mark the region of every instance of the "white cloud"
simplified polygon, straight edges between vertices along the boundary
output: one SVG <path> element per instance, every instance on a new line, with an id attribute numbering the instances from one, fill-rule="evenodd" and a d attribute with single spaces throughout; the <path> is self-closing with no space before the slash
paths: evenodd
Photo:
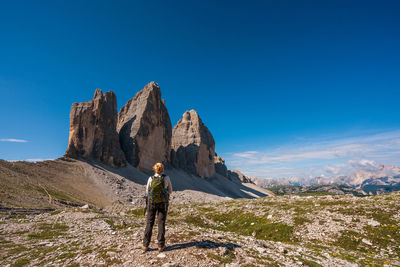
<path id="1" fill-rule="evenodd" d="M 24 143 L 28 142 L 27 140 L 19 139 L 0 139 L 0 142 L 11 142 Z"/>
<path id="2" fill-rule="evenodd" d="M 242 162 L 246 164 L 272 164 L 292 162 L 298 162 L 306 160 L 319 159 L 332 159 L 348 157 L 360 153 L 368 152 L 369 148 L 358 144 L 350 144 L 348 145 L 335 146 L 321 147 L 305 147 L 296 149 L 286 150 L 282 150 L 267 152 L 257 152 L 253 151 L 249 152 L 234 153 L 232 157 L 248 159 Z"/>
<path id="3" fill-rule="evenodd" d="M 325 166 L 324 168 L 325 172 L 329 173 L 327 174 L 335 175 L 339 174 L 339 173 L 341 169 L 337 167 L 329 166 Z"/>
<path id="4" fill-rule="evenodd" d="M 254 151 L 245 151 L 247 152 L 235 153 L 232 155 L 235 157 L 242 158 L 255 159 L 257 154 L 260 152 Z"/>
<path id="5" fill-rule="evenodd" d="M 229 167 L 233 167 L 243 171 L 244 173 L 252 176 L 265 177 L 288 177 L 299 176 L 304 177 L 325 175 L 326 177 L 331 176 L 346 175 L 355 170 L 376 171 L 381 167 L 379 163 L 394 165 L 400 165 L 400 130 L 354 137 L 342 138 L 333 138 L 317 141 L 307 138 L 301 139 L 301 143 L 298 142 L 293 144 L 281 146 L 275 149 L 270 149 L 255 151 L 248 151 L 231 153 L 224 157 Z"/>
<path id="6" fill-rule="evenodd" d="M 348 162 L 350 166 L 351 166 L 357 170 L 362 170 L 372 172 L 379 171 L 382 167 L 383 166 L 379 164 L 373 160 L 361 159 L 363 160 L 351 160 Z"/>

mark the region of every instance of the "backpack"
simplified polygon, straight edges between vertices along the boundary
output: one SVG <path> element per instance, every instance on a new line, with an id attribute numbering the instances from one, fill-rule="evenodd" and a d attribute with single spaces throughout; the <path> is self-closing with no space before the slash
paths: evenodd
<path id="1" fill-rule="evenodd" d="M 159 176 L 152 176 L 151 188 L 150 193 L 150 197 L 151 203 L 157 204 L 160 203 L 166 203 L 167 201 L 167 199 L 165 189 L 165 184 L 164 179 L 165 175 L 163 174 Z"/>

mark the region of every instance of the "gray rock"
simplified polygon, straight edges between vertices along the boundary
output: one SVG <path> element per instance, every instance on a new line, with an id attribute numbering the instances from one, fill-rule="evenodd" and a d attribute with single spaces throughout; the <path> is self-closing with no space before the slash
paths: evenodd
<path id="1" fill-rule="evenodd" d="M 266 249 L 262 247 L 256 247 L 256 250 L 260 253 L 262 254 L 266 252 Z"/>
<path id="2" fill-rule="evenodd" d="M 377 227 L 375 226 L 380 226 L 381 224 L 377 221 L 371 219 L 371 220 L 368 221 L 368 225 L 370 226 Z"/>
<path id="3" fill-rule="evenodd" d="M 230 171 L 229 169 L 228 173 L 229 177 L 232 181 L 235 181 L 245 183 L 253 183 L 251 179 L 250 178 L 246 176 L 238 170 L 234 170 Z"/>
<path id="4" fill-rule="evenodd" d="M 366 244 L 372 246 L 371 240 L 370 242 L 368 239 L 363 238 L 361 241 Z"/>
<path id="5" fill-rule="evenodd" d="M 110 91 L 103 94 L 101 90 L 97 88 L 93 100 L 85 102 L 72 104 L 70 115 L 70 124 L 69 141 L 65 156 L 75 158 L 80 158 L 89 159 L 102 162 L 116 168 L 126 166 L 126 162 L 124 154 L 120 146 L 116 130 L 117 112 L 117 105 L 115 93 Z"/>
<path id="6" fill-rule="evenodd" d="M 228 172 L 228 170 L 225 164 L 225 160 L 220 156 L 216 153 L 215 153 L 214 157 L 214 161 L 215 169 L 216 173 L 217 173 L 227 178 L 229 177 Z"/>
<path id="7" fill-rule="evenodd" d="M 129 100 L 121 109 L 118 116 L 117 130 L 122 150 L 124 151 L 127 161 L 132 165 L 145 172 L 150 172 L 155 163 L 160 162 L 167 164 L 170 158 L 170 145 L 172 132 L 172 128 L 170 118 L 164 102 L 161 99 L 161 93 L 159 85 L 155 82 L 151 82 L 145 86 L 143 90 L 139 91 L 134 98 Z"/>
<path id="8" fill-rule="evenodd" d="M 165 258 L 166 256 L 166 254 L 165 253 L 161 253 L 156 256 L 159 258 Z"/>
<path id="9" fill-rule="evenodd" d="M 171 158 L 172 162 L 175 167 L 183 169 L 188 172 L 205 178 L 209 178 L 215 176 L 216 172 L 214 163 L 215 147 L 215 142 L 213 137 L 209 130 L 203 123 L 197 112 L 195 110 L 185 111 L 182 118 L 174 128 L 172 132 L 171 149 Z"/>

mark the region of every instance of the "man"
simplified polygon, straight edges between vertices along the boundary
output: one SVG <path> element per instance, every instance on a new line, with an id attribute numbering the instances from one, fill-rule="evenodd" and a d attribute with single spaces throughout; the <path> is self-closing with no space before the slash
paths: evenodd
<path id="1" fill-rule="evenodd" d="M 148 198 L 147 211 L 146 225 L 142 247 L 145 252 L 148 251 L 151 238 L 156 215 L 157 215 L 158 219 L 158 249 L 161 253 L 165 248 L 165 224 L 167 215 L 168 207 L 169 196 L 172 192 L 172 187 L 171 182 L 169 177 L 164 174 L 164 167 L 162 163 L 156 163 L 153 167 L 154 172 L 155 172 L 154 176 L 149 177 L 146 187 L 146 193 Z"/>

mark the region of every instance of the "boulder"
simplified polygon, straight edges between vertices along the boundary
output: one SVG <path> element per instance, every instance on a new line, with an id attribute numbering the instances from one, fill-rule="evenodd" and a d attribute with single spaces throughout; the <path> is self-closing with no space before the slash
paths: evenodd
<path id="1" fill-rule="evenodd" d="M 214 139 L 208 128 L 203 123 L 197 112 L 195 110 L 185 111 L 182 119 L 177 124 L 172 131 L 171 148 L 171 157 L 172 163 L 175 167 L 183 169 L 188 172 L 205 178 L 214 177 L 216 172 L 214 163 L 215 147 Z"/>
<path id="2" fill-rule="evenodd" d="M 69 157 L 89 159 L 102 162 L 115 168 L 119 167 L 126 166 L 126 162 L 124 154 L 120 146 L 116 130 L 117 114 L 117 107 L 116 96 L 112 90 L 103 94 L 101 90 L 97 89 L 94 95 L 93 100 L 80 103 L 73 103 L 71 108 L 70 117 L 70 126 L 68 147 L 66 151 L 65 155 Z"/>
<path id="3" fill-rule="evenodd" d="M 117 130 L 121 147 L 125 154 L 127 161 L 132 165 L 145 172 L 151 172 L 154 164 L 160 162 L 167 164 L 170 159 L 170 145 L 172 132 L 172 128 L 170 118 L 164 102 L 161 98 L 161 93 L 159 85 L 155 82 L 151 82 L 145 86 L 143 90 L 139 91 L 134 98 L 130 99 L 120 111 L 118 117 Z"/>
<path id="4" fill-rule="evenodd" d="M 234 170 L 230 171 L 229 169 L 228 173 L 229 177 L 232 181 L 239 181 L 243 183 L 253 183 L 251 179 L 242 173 L 238 170 Z"/>
<path id="5" fill-rule="evenodd" d="M 214 161 L 215 169 L 216 173 L 217 173 L 229 179 L 228 170 L 225 164 L 225 160 L 220 156 L 216 153 L 215 153 L 214 157 Z"/>

